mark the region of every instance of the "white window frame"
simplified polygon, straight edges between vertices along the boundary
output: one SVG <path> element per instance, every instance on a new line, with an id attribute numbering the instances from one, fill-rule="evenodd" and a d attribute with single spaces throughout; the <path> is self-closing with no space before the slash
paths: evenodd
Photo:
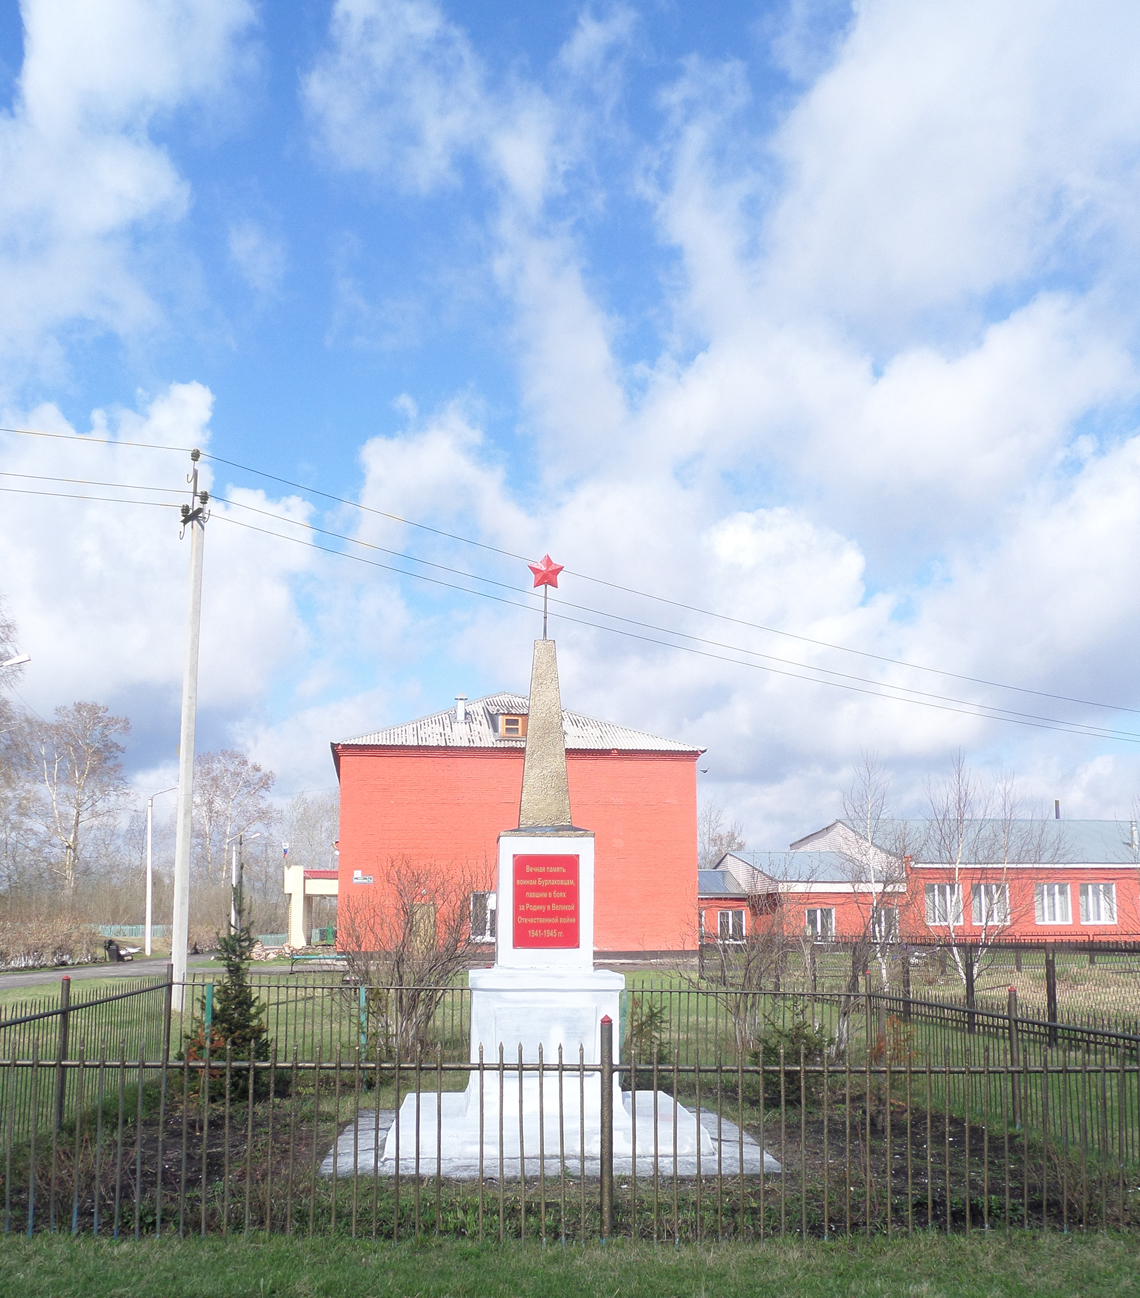
<path id="1" fill-rule="evenodd" d="M 470 897 L 470 909 L 471 941 L 476 942 L 495 943 L 497 933 L 497 894 L 493 892 L 473 892 Z M 485 898 L 484 927 L 482 932 L 477 931 L 475 924 L 475 910 L 477 897 Z"/>
<path id="2" fill-rule="evenodd" d="M 1115 884 L 1111 882 L 1093 882 L 1079 884 L 1079 903 L 1080 923 L 1090 925 L 1113 925 L 1117 923 L 1117 912 L 1115 892 Z M 1097 918 L 1091 918 L 1094 908 Z M 1095 898 L 1095 908 L 1093 904 Z"/>
<path id="3" fill-rule="evenodd" d="M 925 912 L 926 922 L 929 927 L 942 927 L 961 926 L 963 922 L 962 889 L 960 885 L 955 883 L 936 883 L 925 885 Z"/>
<path id="4" fill-rule="evenodd" d="M 899 914 L 897 906 L 872 906 L 869 919 L 869 931 L 872 941 L 879 942 L 897 942 L 899 938 Z"/>
<path id="5" fill-rule="evenodd" d="M 818 941 L 830 941 L 834 939 L 835 929 L 835 907 L 812 907 L 805 909 L 805 932 L 808 937 Z"/>
<path id="6" fill-rule="evenodd" d="M 1010 922 L 1009 888 L 1006 883 L 974 883 L 971 889 L 972 919 L 974 925 L 979 927 L 996 926 L 1009 926 Z"/>
<path id="7" fill-rule="evenodd" d="M 717 932 L 717 940 L 721 942 L 744 942 L 746 935 L 746 911 L 742 909 L 722 909 L 718 911 Z"/>
<path id="8" fill-rule="evenodd" d="M 1035 922 L 1040 925 L 1072 925 L 1071 889 L 1069 882 L 1037 883 L 1034 889 L 1035 911 Z M 1064 916 L 1059 918 L 1057 914 L 1059 900 L 1063 900 Z"/>

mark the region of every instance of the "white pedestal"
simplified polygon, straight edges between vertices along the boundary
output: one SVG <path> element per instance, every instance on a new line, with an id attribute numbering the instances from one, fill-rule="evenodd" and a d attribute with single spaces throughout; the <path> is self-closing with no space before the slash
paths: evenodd
<path id="1" fill-rule="evenodd" d="M 620 1046 L 620 996 L 625 984 L 624 975 L 602 970 L 558 972 L 497 967 L 470 971 L 471 1005 L 471 1062 L 478 1063 L 481 1048 L 484 1065 L 498 1065 L 500 1044 L 507 1067 L 517 1064 L 521 1044 L 524 1064 L 538 1064 L 540 1044 L 544 1065 L 557 1065 L 561 1047 L 563 1063 L 578 1066 L 581 1047 L 586 1065 L 600 1064 L 601 1019 L 608 1014 L 614 1025 L 614 1058 L 617 1063 Z"/>

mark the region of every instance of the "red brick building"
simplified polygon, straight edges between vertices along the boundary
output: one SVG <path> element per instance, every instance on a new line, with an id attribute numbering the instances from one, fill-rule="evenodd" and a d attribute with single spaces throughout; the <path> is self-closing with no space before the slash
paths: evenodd
<path id="1" fill-rule="evenodd" d="M 701 932 L 705 941 L 738 941 L 778 920 L 785 934 L 844 939 L 870 932 L 887 940 L 936 940 L 1135 941 L 1140 939 L 1140 837 L 1134 824 L 1111 821 L 1046 820 L 1006 823 L 973 821 L 959 827 L 962 855 L 949 852 L 945 833 L 923 821 L 887 822 L 879 827 L 878 841 L 869 845 L 850 822 L 838 821 L 791 844 L 788 853 L 728 853 L 713 870 L 700 871 Z"/>
<path id="2" fill-rule="evenodd" d="M 504 692 L 469 702 L 461 696 L 453 708 L 411 722 L 331 744 L 340 783 L 339 933 L 368 931 L 369 917 L 387 904 L 382 881 L 390 861 L 406 860 L 436 871 L 480 875 L 492 889 L 498 834 L 518 824 L 528 705 L 526 697 Z M 599 957 L 653 955 L 697 949 L 697 824 L 696 761 L 702 750 L 563 709 L 571 806 L 575 824 L 595 833 L 596 885 L 595 944 Z M 494 899 L 476 897 L 472 914 L 489 939 L 494 929 L 486 908 Z"/>

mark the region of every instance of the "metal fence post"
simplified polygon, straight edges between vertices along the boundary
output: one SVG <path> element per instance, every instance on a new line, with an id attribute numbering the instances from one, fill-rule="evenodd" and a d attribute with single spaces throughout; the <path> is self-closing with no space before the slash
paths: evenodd
<path id="1" fill-rule="evenodd" d="M 603 1242 L 611 1238 L 613 1227 L 613 1084 L 614 1072 L 612 1019 L 607 1015 L 601 1019 L 601 1116 L 600 1155 L 601 1237 Z"/>
<path id="2" fill-rule="evenodd" d="M 1021 1129 L 1020 1079 L 1019 1077 L 1020 1061 L 1019 1037 L 1017 1020 L 1018 1010 L 1018 999 L 1016 987 L 1010 987 L 1008 994 L 1008 1022 L 1009 1038 L 1012 1118 L 1015 1129 Z"/>
<path id="3" fill-rule="evenodd" d="M 70 975 L 63 975 L 61 980 L 56 1059 L 55 1130 L 57 1134 L 63 1123 L 65 1099 L 65 1085 L 66 1073 L 62 1063 L 68 1056 L 69 1043 L 70 991 Z"/>
<path id="4" fill-rule="evenodd" d="M 168 1061 L 170 1057 L 171 1024 L 173 983 L 173 963 L 167 963 L 166 968 L 166 982 L 164 991 L 162 1060 Z"/>
<path id="5" fill-rule="evenodd" d="M 975 954 L 973 948 L 966 946 L 963 951 L 963 963 L 965 983 L 965 998 L 967 1010 L 967 1032 L 972 1035 L 976 1033 L 976 1016 L 974 1012 L 976 1008 L 975 987 Z"/>
<path id="6" fill-rule="evenodd" d="M 911 1020 L 911 973 L 910 950 L 905 944 L 902 948 L 902 990 L 904 1001 L 903 1013 L 904 1021 L 909 1024 Z"/>
<path id="7" fill-rule="evenodd" d="M 1050 1026 L 1048 1035 L 1050 1045 L 1056 1045 L 1058 1036 L 1056 1026 L 1058 1019 L 1056 973 L 1056 957 L 1055 948 L 1051 946 L 1046 948 L 1045 955 L 1045 967 L 1047 1010 L 1046 1018 Z"/>

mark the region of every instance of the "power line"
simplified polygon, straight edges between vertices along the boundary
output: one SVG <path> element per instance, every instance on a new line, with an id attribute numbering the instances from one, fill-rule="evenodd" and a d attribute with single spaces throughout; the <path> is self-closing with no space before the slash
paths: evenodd
<path id="1" fill-rule="evenodd" d="M 1063 725 L 1072 724 L 1059 719 L 1019 711 L 972 700 L 964 700 L 894 683 L 877 681 L 813 664 L 806 663 L 652 624 L 602 609 L 598 609 L 556 597 L 556 602 L 564 607 L 622 622 L 628 625 L 759 658 L 823 675 L 971 708 L 981 708 L 992 714 Z M 215 501 L 323 535 L 467 579 L 521 594 L 516 586 L 448 565 L 420 558 L 411 554 L 317 526 L 306 520 L 297 520 L 229 497 L 215 496 Z M 181 494 L 180 489 L 0 471 L 0 476 L 77 484 Z M 1117 732 L 1096 727 L 1105 736 Z"/>
<path id="2" fill-rule="evenodd" d="M 984 704 L 970 704 L 960 707 L 919 698 L 906 698 L 882 691 L 898 688 L 882 682 L 880 690 L 804 675 L 763 664 L 751 662 L 597 623 L 563 613 L 556 613 L 564 621 L 691 654 L 792 678 L 902 703 L 925 707 L 991 721 L 1005 721 L 1011 724 L 1124 742 L 1140 742 L 1140 735 L 1054 719 L 1037 720 L 1015 714 L 1005 714 Z M 408 571 L 363 556 L 328 548 L 302 538 L 289 536 L 223 515 L 216 515 L 218 521 L 317 550 L 323 553 L 343 558 L 503 604 L 533 612 L 533 605 L 457 585 L 442 579 Z"/>
<path id="3" fill-rule="evenodd" d="M 567 574 L 614 590 L 663 603 L 682 610 L 719 619 L 752 629 L 793 639 L 820 647 L 868 658 L 888 664 L 945 676 L 976 684 L 1114 711 L 1124 711 L 1140 715 L 1140 709 L 1076 698 L 1016 685 L 1012 685 L 918 664 L 752 622 L 616 583 L 567 567 Z M 520 562 L 532 562 L 532 556 L 525 556 L 365 505 L 207 452 L 202 453 L 211 460 L 326 499 L 458 542 L 477 547 Z"/>
<path id="4" fill-rule="evenodd" d="M 992 713 L 1050 723 L 1071 724 L 1064 720 L 1022 712 L 972 700 L 964 700 L 889 682 L 879 681 L 765 653 L 737 645 L 720 642 L 668 627 L 664 627 L 576 603 L 557 597 L 556 601 L 559 606 L 615 620 L 643 629 L 688 640 L 701 644 L 851 681 L 973 708 L 983 708 Z M 306 521 L 298 520 L 215 495 L 214 499 L 290 525 L 302 527 L 319 534 L 431 567 L 435 569 L 523 594 L 517 587 L 446 565 L 436 563 L 316 526 Z M 614 630 L 595 623 L 582 623 L 606 630 Z M 405 575 L 417 577 L 421 574 L 407 573 Z M 1116 732 L 1103 730 L 1106 735 Z"/>
<path id="5" fill-rule="evenodd" d="M 834 651 L 847 653 L 906 669 L 936 674 L 973 684 L 1106 710 L 1140 715 L 1140 708 L 1079 698 L 991 680 L 915 663 L 836 643 L 825 641 L 746 620 L 627 586 L 568 568 L 568 574 L 622 593 L 648 599 L 703 616 L 711 617 L 751 629 L 780 636 Z M 267 471 L 203 451 L 202 455 L 211 461 L 368 513 L 450 540 L 475 547 L 520 562 L 529 562 L 531 558 L 480 541 L 428 525 L 306 485 Z M 189 450 L 160 444 L 120 441 L 115 439 L 5 427 L 0 427 L 0 432 L 77 441 L 91 444 L 118 445 L 157 450 Z M 378 551 L 398 555 L 408 561 L 448 571 L 462 571 L 377 546 Z M 464 572 L 469 579 L 516 590 L 508 584 Z M 634 625 L 648 625 L 600 610 L 588 610 L 599 615 L 630 622 Z M 738 650 L 784 662 L 791 661 L 749 650 Z M 799 663 L 813 671 L 830 672 L 832 670 Z M 341 538 L 356 544 L 369 544 L 352 538 Z M 567 607 L 584 607 L 560 600 Z M 670 631 L 667 633 L 683 636 L 687 633 Z M 904 691 L 909 687 L 891 686 Z M 248 509 L 239 502 L 230 502 Z M 831 672 L 841 677 L 845 673 Z M 858 681 L 866 678 L 852 677 Z"/>
<path id="6" fill-rule="evenodd" d="M 765 654 L 739 646 L 714 641 L 559 600 L 561 605 L 653 631 L 717 648 L 840 678 L 833 681 L 718 654 L 556 612 L 564 621 L 653 644 L 794 678 L 904 703 L 911 703 L 987 720 L 994 720 L 1125 742 L 1140 742 L 1140 735 L 1061 719 L 1023 713 L 972 700 L 961 700 L 882 681 L 876 681 Z M 218 514 L 217 519 L 285 541 L 306 545 L 325 554 L 348 558 L 403 576 L 530 611 L 534 605 L 515 599 L 509 599 L 390 565 L 286 535 Z M 219 502 L 238 506 L 269 518 L 410 561 L 416 562 L 471 580 L 492 584 L 516 594 L 527 594 L 501 582 L 402 554 L 367 542 L 222 497 L 213 498 Z M 153 505 L 162 508 L 179 508 L 174 504 L 0 486 L 0 491 L 117 503 Z M 99 484 L 129 489 L 128 484 Z M 84 480 L 60 479 L 69 482 Z"/>
<path id="7" fill-rule="evenodd" d="M 22 473 L 11 471 L 0 470 L 0 477 L 77 485 L 96 486 L 120 489 L 160 492 L 164 494 L 185 495 L 185 488 L 173 488 L 164 486 L 144 484 L 132 484 L 49 475 Z"/>
<path id="8" fill-rule="evenodd" d="M 47 497 L 84 500 L 172 509 L 179 509 L 179 504 L 172 502 L 165 502 L 101 496 L 87 494 L 56 492 L 23 488 L 0 486 L 0 491 L 11 493 Z"/>
<path id="9" fill-rule="evenodd" d="M 86 444 L 121 446 L 151 450 L 174 451 L 188 454 L 192 448 L 125 440 L 117 438 L 103 438 L 88 434 L 68 433 L 0 426 L 0 433 L 6 433 L 50 439 L 77 441 Z"/>

